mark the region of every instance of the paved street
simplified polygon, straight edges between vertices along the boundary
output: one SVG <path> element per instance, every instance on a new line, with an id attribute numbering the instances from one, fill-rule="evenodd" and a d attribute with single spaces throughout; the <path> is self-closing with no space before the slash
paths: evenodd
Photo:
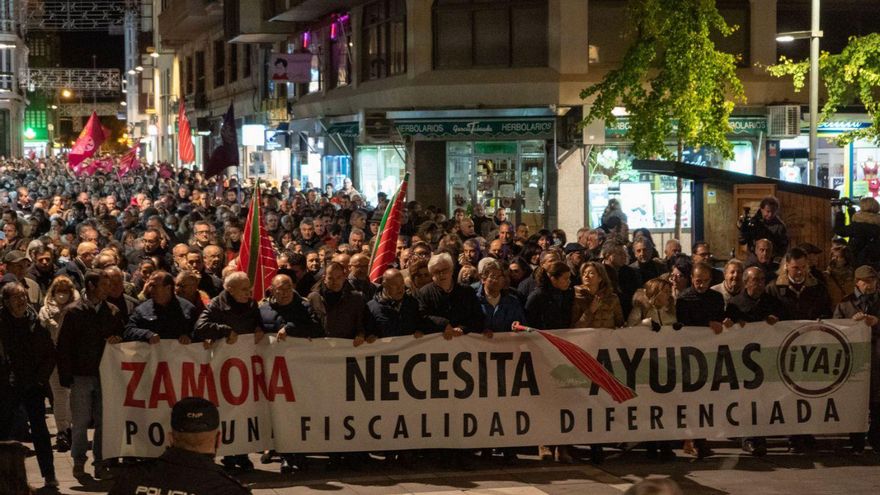
<path id="1" fill-rule="evenodd" d="M 324 458 L 314 457 L 308 470 L 289 475 L 278 474 L 279 464 L 261 465 L 258 456 L 251 456 L 258 470 L 240 478 L 259 495 L 284 495 L 331 492 L 338 495 L 361 494 L 382 494 L 459 495 L 463 494 L 516 495 L 619 494 L 640 480 L 650 477 L 673 477 L 688 494 L 809 494 L 874 495 L 880 491 L 880 457 L 869 450 L 865 455 L 855 456 L 847 451 L 844 439 L 820 439 L 818 452 L 809 456 L 789 454 L 782 442 L 771 443 L 769 455 L 760 459 L 741 455 L 737 444 L 730 442 L 715 448 L 717 456 L 700 462 L 684 456 L 671 463 L 661 463 L 646 459 L 643 450 L 624 452 L 611 448 L 606 462 L 596 468 L 585 460 L 573 465 L 540 462 L 535 455 L 521 455 L 519 461 L 510 465 L 501 464 L 500 458 L 483 461 L 475 455 L 472 472 L 451 468 L 423 459 L 410 469 L 386 464 L 377 456 L 362 470 L 326 471 Z M 72 462 L 69 454 L 55 454 L 56 466 L 63 494 L 104 493 L 112 486 L 112 482 L 89 481 L 83 485 L 71 476 Z M 35 456 L 27 459 L 29 477 L 34 483 L 41 480 Z M 578 448 L 577 453 L 587 457 L 589 450 Z"/>

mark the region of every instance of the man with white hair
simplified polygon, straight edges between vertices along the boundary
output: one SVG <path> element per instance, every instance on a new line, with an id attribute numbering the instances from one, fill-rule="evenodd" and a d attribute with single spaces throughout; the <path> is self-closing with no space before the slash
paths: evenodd
<path id="1" fill-rule="evenodd" d="M 432 282 L 419 289 L 417 296 L 419 300 L 421 309 L 435 324 L 439 328 L 444 328 L 444 338 L 448 339 L 470 332 L 482 333 L 484 324 L 482 310 L 472 288 L 455 284 L 453 277 L 454 263 L 449 253 L 441 253 L 432 256 L 428 263 L 428 269 L 432 278 Z"/>
<path id="2" fill-rule="evenodd" d="M 224 280 L 224 289 L 221 294 L 212 300 L 198 319 L 196 325 L 194 335 L 196 341 L 212 341 L 225 338 L 228 343 L 236 343 L 239 334 L 254 334 L 254 342 L 259 342 L 264 336 L 263 321 L 257 303 L 253 300 L 250 281 L 246 273 L 237 270 L 228 275 Z M 253 464 L 246 455 L 225 456 L 221 462 L 227 471 L 239 470 L 247 472 L 253 470 Z"/>

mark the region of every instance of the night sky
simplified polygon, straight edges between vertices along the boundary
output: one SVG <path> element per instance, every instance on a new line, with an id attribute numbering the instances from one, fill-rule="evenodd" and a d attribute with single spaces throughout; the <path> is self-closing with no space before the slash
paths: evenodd
<path id="1" fill-rule="evenodd" d="M 117 68 L 123 70 L 125 61 L 124 54 L 124 39 L 122 35 L 111 36 L 104 32 L 66 32 L 61 34 L 61 58 L 63 67 L 78 68 L 92 68 L 92 55 L 96 56 L 96 63 L 98 68 Z"/>

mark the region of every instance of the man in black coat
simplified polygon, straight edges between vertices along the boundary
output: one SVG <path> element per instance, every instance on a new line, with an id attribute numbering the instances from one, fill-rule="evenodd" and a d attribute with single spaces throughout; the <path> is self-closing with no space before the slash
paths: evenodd
<path id="1" fill-rule="evenodd" d="M 77 246 L 76 253 L 76 257 L 68 262 L 65 266 L 58 270 L 56 275 L 66 275 L 71 279 L 77 289 L 82 292 L 84 289 L 84 276 L 87 270 L 91 268 L 92 262 L 99 252 L 98 246 L 94 243 L 90 242 L 82 242 Z"/>
<path id="2" fill-rule="evenodd" d="M 639 274 L 637 270 L 628 265 L 628 254 L 624 245 L 615 240 L 608 240 L 602 247 L 601 252 L 602 262 L 611 280 L 615 290 L 619 298 L 622 310 L 624 315 L 628 315 L 632 308 L 632 303 L 634 294 L 641 286 L 642 282 Z"/>
<path id="3" fill-rule="evenodd" d="M 337 261 L 333 261 L 325 268 L 322 280 L 308 296 L 308 302 L 312 310 L 321 323 L 325 337 L 351 339 L 356 347 L 366 342 L 372 342 L 376 337 L 366 335 L 364 322 L 366 310 L 366 303 L 361 293 L 353 289 L 346 279 L 345 267 Z"/>
<path id="4" fill-rule="evenodd" d="M 419 289 L 417 297 L 420 303 L 420 310 L 429 317 L 437 329 L 443 329 L 444 338 L 449 339 L 470 332 L 482 333 L 484 324 L 484 317 L 474 290 L 469 287 L 456 284 L 453 279 L 453 261 L 449 253 L 441 253 L 431 257 L 427 266 L 432 277 L 432 282 Z"/>
<path id="5" fill-rule="evenodd" d="M 58 337 L 57 352 L 59 379 L 61 385 L 71 389 L 72 439 L 71 454 L 74 460 L 73 475 L 78 478 L 85 475 L 84 465 L 87 459 L 88 440 L 87 433 L 90 425 L 94 425 L 93 454 L 94 473 L 96 478 L 110 477 L 109 471 L 102 461 L 102 400 L 99 373 L 99 367 L 105 344 L 121 343 L 124 330 L 124 324 L 119 308 L 105 301 L 111 285 L 109 274 L 105 271 L 89 270 L 84 276 L 85 296 L 66 312 Z"/>
<path id="6" fill-rule="evenodd" d="M 253 334 L 255 343 L 259 342 L 264 336 L 264 330 L 263 323 L 257 303 L 253 300 L 251 285 L 247 274 L 243 272 L 233 272 L 227 276 L 224 282 L 224 291 L 210 302 L 198 319 L 195 327 L 194 336 L 197 341 L 213 341 L 225 338 L 228 343 L 232 344 L 237 341 L 238 335 Z M 231 456 L 227 456 L 222 459 L 223 467 L 229 471 L 238 470 L 248 472 L 254 469 L 253 464 L 246 454 Z"/>
<path id="7" fill-rule="evenodd" d="M 731 298 L 728 302 L 726 312 L 730 319 L 736 322 L 748 323 L 753 322 L 765 322 L 773 324 L 785 317 L 779 301 L 765 291 L 766 285 L 764 272 L 760 267 L 752 266 L 745 270 L 743 278 L 743 290 Z"/>
<path id="8" fill-rule="evenodd" d="M 255 334 L 255 342 L 259 342 L 264 336 L 263 323 L 258 306 L 252 297 L 250 282 L 246 273 L 242 272 L 233 272 L 227 276 L 224 282 L 224 291 L 210 302 L 203 313 L 199 317 L 196 323 L 194 334 L 196 341 L 215 340 L 226 338 L 228 343 L 234 343 L 239 335 L 246 334 Z"/>
<path id="9" fill-rule="evenodd" d="M 175 280 L 168 272 L 160 271 L 152 274 L 143 291 L 151 297 L 135 309 L 130 317 L 125 330 L 125 341 L 145 341 L 156 345 L 162 339 L 176 339 L 182 344 L 189 344 L 198 315 L 194 305 L 188 301 L 175 295 Z"/>
<path id="10" fill-rule="evenodd" d="M 381 288 L 376 294 L 374 298 L 367 303 L 368 311 L 367 325 L 368 333 L 381 337 L 391 337 L 407 335 L 413 335 L 418 336 L 439 331 L 435 324 L 420 311 L 418 300 L 407 293 L 404 278 L 400 271 L 396 269 L 388 269 L 383 273 Z"/>
<path id="11" fill-rule="evenodd" d="M 45 400 L 48 395 L 49 378 L 55 366 L 54 346 L 48 331 L 40 325 L 35 311 L 29 306 L 27 291 L 21 283 L 13 282 L 4 286 L 1 293 L 3 308 L 0 312 L 0 346 L 7 362 L 9 372 L 6 377 L 0 376 L 0 380 L 5 379 L 6 383 L 0 386 L 6 392 L 0 392 L 0 440 L 11 440 L 14 411 L 21 406 L 26 412 L 41 473 L 48 487 L 57 487 L 50 436 L 45 419 L 46 412 Z"/>
<path id="12" fill-rule="evenodd" d="M 278 340 L 283 340 L 287 337 L 306 338 L 324 338 L 324 332 L 305 299 L 296 292 L 291 278 L 287 275 L 276 275 L 271 282 L 271 297 L 261 303 L 260 312 L 265 330 L 269 332 L 277 332 Z"/>

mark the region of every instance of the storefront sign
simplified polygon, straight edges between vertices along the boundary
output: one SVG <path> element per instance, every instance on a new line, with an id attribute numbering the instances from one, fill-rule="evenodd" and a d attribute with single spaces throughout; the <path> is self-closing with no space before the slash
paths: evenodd
<path id="1" fill-rule="evenodd" d="M 394 126 L 400 135 L 423 139 L 474 138 L 479 139 L 507 138 L 511 139 L 522 138 L 553 138 L 554 119 L 523 119 L 521 120 L 456 120 L 434 121 L 395 121 Z M 357 122 L 333 123 L 327 127 L 327 133 L 336 134 L 346 138 L 356 138 L 359 134 L 359 127 Z"/>
<path id="2" fill-rule="evenodd" d="M 253 335 L 241 335 L 236 344 L 219 343 L 212 349 L 165 340 L 158 344 L 130 343 L 106 346 L 101 365 L 104 419 L 104 455 L 109 458 L 126 456 L 147 457 L 160 455 L 167 442 L 171 406 L 183 396 L 205 397 L 219 405 L 221 419 L 219 456 L 271 450 L 303 453 L 448 448 L 468 449 L 547 444 L 585 444 L 803 434 L 837 434 L 866 431 L 870 367 L 870 328 L 850 320 L 751 323 L 731 328 L 718 335 L 707 327 L 689 327 L 676 331 L 668 326 L 655 333 L 648 326 L 614 330 L 579 329 L 555 331 L 551 334 L 587 352 L 637 394 L 615 400 L 605 390 L 587 379 L 576 353 L 566 353 L 538 333 L 496 333 L 493 339 L 471 334 L 448 341 L 439 336 L 386 338 L 357 348 L 345 339 L 300 339 L 254 344 Z"/>
<path id="3" fill-rule="evenodd" d="M 762 133 L 766 134 L 767 130 L 767 121 L 766 117 L 760 116 L 748 116 L 746 117 L 731 117 L 729 120 L 732 130 L 731 134 L 739 136 L 757 136 Z M 606 138 L 620 138 L 625 136 L 630 128 L 630 119 L 627 117 L 618 117 L 615 124 L 606 126 Z M 673 122 L 673 129 L 677 129 L 677 122 Z"/>

